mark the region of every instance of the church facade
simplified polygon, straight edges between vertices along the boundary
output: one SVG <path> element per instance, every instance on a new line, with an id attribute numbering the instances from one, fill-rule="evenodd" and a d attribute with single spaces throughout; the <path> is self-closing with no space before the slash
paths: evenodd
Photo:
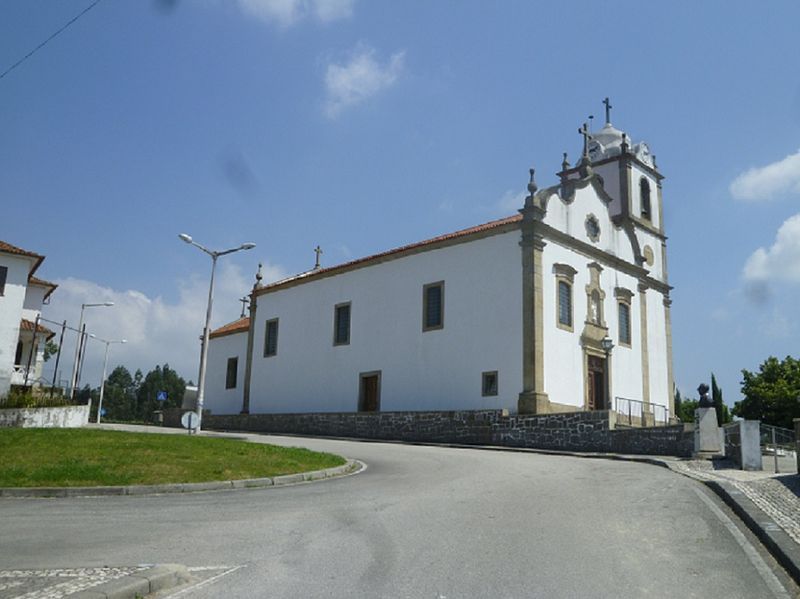
<path id="1" fill-rule="evenodd" d="M 546 413 L 606 409 L 626 411 L 645 425 L 654 418 L 664 422 L 674 415 L 670 307 L 661 186 L 662 178 L 646 143 L 634 143 L 610 123 L 607 104 L 606 126 L 592 135 L 583 127 L 584 151 L 576 167 L 563 160 L 558 184 L 539 190 L 531 170 L 528 195 L 518 214 L 332 267 L 319 268 L 266 285 L 258 277 L 251 293 L 250 315 L 211 332 L 205 406 L 212 414 L 506 409 L 513 413 Z"/>

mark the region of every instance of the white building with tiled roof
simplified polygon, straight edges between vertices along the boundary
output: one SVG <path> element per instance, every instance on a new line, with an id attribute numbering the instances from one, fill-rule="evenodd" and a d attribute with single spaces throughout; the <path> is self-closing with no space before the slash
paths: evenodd
<path id="1" fill-rule="evenodd" d="M 674 415 L 670 307 L 660 174 L 645 143 L 632 144 L 626 135 L 612 126 L 608 113 L 606 127 L 592 136 L 584 129 L 584 152 L 577 166 L 571 168 L 565 156 L 557 185 L 538 190 L 531 170 L 529 194 L 517 215 L 329 268 L 319 268 L 262 287 L 259 279 L 251 294 L 250 315 L 211 333 L 205 407 L 215 414 L 506 409 L 513 413 L 546 413 L 613 408 L 639 422 L 665 421 Z"/>
<path id="2" fill-rule="evenodd" d="M 42 305 L 47 301 L 57 285 L 38 278 L 34 274 L 44 260 L 43 256 L 0 241 L 0 399 L 7 394 L 12 385 L 29 385 L 38 384 L 41 380 L 45 342 L 55 334 L 42 325 L 36 325 L 37 318 L 41 313 Z"/>

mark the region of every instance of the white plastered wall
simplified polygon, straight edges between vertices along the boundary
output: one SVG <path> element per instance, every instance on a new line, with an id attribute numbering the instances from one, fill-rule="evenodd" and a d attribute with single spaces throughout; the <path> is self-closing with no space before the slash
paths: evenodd
<path id="1" fill-rule="evenodd" d="M 210 339 L 207 366 L 204 402 L 204 409 L 208 409 L 214 414 L 233 414 L 238 413 L 242 410 L 244 375 L 246 361 L 247 331 L 238 333 L 226 335 Z M 228 358 L 238 357 L 236 387 L 226 390 L 226 379 Z"/>
<path id="2" fill-rule="evenodd" d="M 251 412 L 352 412 L 358 409 L 359 373 L 381 371 L 380 410 L 515 409 L 522 386 L 522 298 L 520 232 L 516 230 L 411 255 L 261 295 L 258 300 L 251 385 Z M 422 332 L 423 285 L 444 280 L 444 328 Z M 334 305 L 351 301 L 351 344 L 333 346 Z M 276 356 L 263 357 L 266 320 L 279 318 L 278 349 Z M 481 372 L 498 370 L 498 396 L 482 397 Z"/>
<path id="3" fill-rule="evenodd" d="M 551 240 L 546 240 L 543 256 L 545 388 L 551 402 L 582 408 L 585 400 L 584 359 L 581 336 L 587 316 L 587 301 L 586 286 L 590 280 L 589 263 L 596 262 L 601 265 L 600 284 L 605 294 L 603 312 L 609 335 L 614 341 L 615 346 L 611 355 L 611 395 L 642 400 L 640 309 L 637 293 L 637 279 L 614 268 L 609 262 L 580 252 Z M 608 209 L 592 186 L 577 191 L 573 202 L 566 203 L 555 197 L 550 199 L 545 223 L 614 256 L 633 264 L 633 252 L 629 236 L 611 222 Z M 576 272 L 573 285 L 573 332 L 557 327 L 557 280 L 553 267 L 557 263 L 570 265 Z M 631 304 L 631 324 L 632 342 L 630 348 L 620 346 L 617 301 L 615 290 L 618 286 L 634 293 Z M 595 242 L 589 238 L 584 223 L 590 213 L 596 217 L 600 226 L 600 238 Z"/>
<path id="4" fill-rule="evenodd" d="M 9 390 L 19 335 L 19 330 L 25 298 L 28 279 L 32 262 L 29 258 L 0 253 L 0 266 L 4 266 L 8 269 L 4 291 L 0 298 L 0 397 L 6 394 Z"/>

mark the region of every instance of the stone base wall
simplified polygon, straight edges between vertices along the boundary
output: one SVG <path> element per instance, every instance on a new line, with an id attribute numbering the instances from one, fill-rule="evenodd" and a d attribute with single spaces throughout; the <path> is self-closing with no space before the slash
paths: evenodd
<path id="1" fill-rule="evenodd" d="M 659 426 L 644 428 L 617 429 L 610 431 L 611 445 L 611 451 L 615 453 L 628 454 L 663 455 L 682 457 L 691 457 L 694 450 L 694 436 L 692 427 L 687 427 L 682 424 L 677 425 Z"/>
<path id="2" fill-rule="evenodd" d="M 0 409 L 0 428 L 77 428 L 87 425 L 90 405 L 75 406 L 38 408 L 22 408 Z"/>
<path id="3" fill-rule="evenodd" d="M 203 427 L 208 429 L 319 436 L 325 436 L 418 442 L 494 445 L 558 450 L 684 456 L 691 456 L 693 445 L 692 433 L 685 431 L 683 425 L 613 430 L 614 415 L 608 411 L 574 412 L 538 415 L 512 415 L 500 410 L 480 411 L 335 413 L 204 415 Z"/>

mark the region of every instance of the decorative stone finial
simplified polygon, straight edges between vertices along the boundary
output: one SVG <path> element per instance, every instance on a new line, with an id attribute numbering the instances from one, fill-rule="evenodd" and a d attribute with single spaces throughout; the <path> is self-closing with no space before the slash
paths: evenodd
<path id="1" fill-rule="evenodd" d="M 527 189 L 529 193 L 526 197 L 524 203 L 524 207 L 528 208 L 534 206 L 534 196 L 538 188 L 538 187 L 535 181 L 535 171 L 534 167 L 529 169 L 530 178 Z"/>
<path id="2" fill-rule="evenodd" d="M 262 286 L 263 275 L 262 272 L 262 263 L 259 263 L 257 272 L 255 276 L 256 282 L 254 285 L 254 288 L 261 288 Z"/>
<path id="3" fill-rule="evenodd" d="M 563 172 L 570 168 L 570 165 L 568 160 L 568 156 L 567 152 L 563 152 L 563 158 L 561 166 Z"/>
<path id="4" fill-rule="evenodd" d="M 627 135 L 623 132 L 622 134 L 621 151 L 622 155 L 627 153 L 629 148 Z"/>
<path id="5" fill-rule="evenodd" d="M 603 104 L 605 105 L 605 115 L 606 125 L 611 125 L 610 112 L 612 107 L 610 103 L 610 101 L 608 97 L 607 97 L 603 100 Z"/>
<path id="6" fill-rule="evenodd" d="M 535 181 L 535 169 L 530 167 L 529 172 L 530 176 L 530 180 L 527 186 L 528 191 L 532 195 L 539 189 Z"/>

